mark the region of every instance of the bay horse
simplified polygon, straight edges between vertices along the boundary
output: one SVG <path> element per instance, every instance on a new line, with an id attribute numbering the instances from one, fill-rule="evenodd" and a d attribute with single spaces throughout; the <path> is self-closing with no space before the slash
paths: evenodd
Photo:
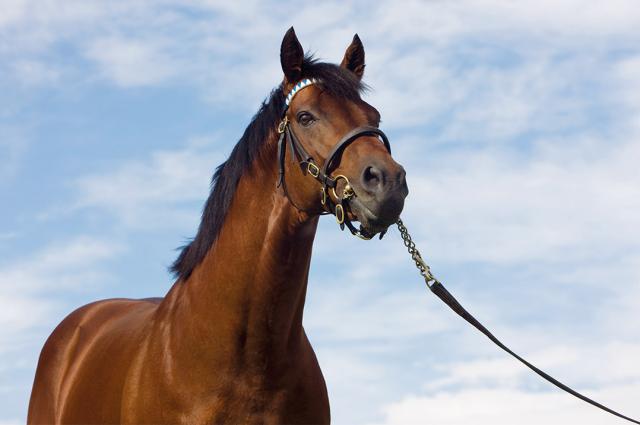
<path id="1" fill-rule="evenodd" d="M 392 159 L 387 138 L 378 128 L 381 114 L 362 99 L 365 50 L 356 33 L 340 65 L 324 63 L 305 55 L 292 27 L 283 38 L 280 55 L 284 79 L 265 100 L 228 158 L 214 173 L 211 193 L 204 207 L 200 226 L 194 239 L 184 248 L 172 267 L 177 279 L 164 298 L 101 300 L 77 309 L 64 319 L 48 338 L 40 355 L 29 406 L 28 424 L 175 424 L 248 423 L 291 424 L 330 423 L 330 413 L 326 384 L 302 323 L 312 247 L 320 214 L 332 213 L 355 234 L 368 238 L 383 231 L 398 219 L 408 192 L 404 169 Z M 350 221 L 361 222 L 357 231 Z"/>

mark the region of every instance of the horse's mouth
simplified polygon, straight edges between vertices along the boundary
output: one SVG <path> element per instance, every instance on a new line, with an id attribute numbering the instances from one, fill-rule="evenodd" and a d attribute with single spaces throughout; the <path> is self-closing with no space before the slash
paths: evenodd
<path id="1" fill-rule="evenodd" d="M 378 234 L 382 237 L 390 226 L 398 221 L 404 206 L 404 201 L 408 193 L 408 187 L 404 177 L 390 189 L 384 192 L 381 196 L 369 193 L 357 185 L 352 186 L 353 191 L 348 200 L 347 219 L 351 221 L 356 221 L 360 223 L 358 234 L 368 240 Z M 340 186 L 337 191 L 344 192 L 344 186 Z"/>
<path id="2" fill-rule="evenodd" d="M 379 216 L 375 213 L 363 202 L 358 197 L 354 197 L 350 202 L 350 215 L 353 215 L 353 219 L 360 222 L 360 231 L 362 235 L 368 238 L 371 238 L 379 233 L 385 234 L 389 226 L 397 221 L 399 217 L 399 213 L 397 216 L 386 218 L 386 219 Z"/>

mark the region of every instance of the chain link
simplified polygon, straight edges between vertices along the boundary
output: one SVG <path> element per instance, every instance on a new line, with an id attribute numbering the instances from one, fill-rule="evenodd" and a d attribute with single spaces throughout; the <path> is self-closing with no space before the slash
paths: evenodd
<path id="1" fill-rule="evenodd" d="M 401 219 L 398 219 L 397 223 L 396 223 L 405 246 L 420 273 L 425 280 L 425 282 L 429 288 L 438 281 L 431 272 L 430 267 L 426 264 L 411 237 L 407 229 L 404 225 Z"/>

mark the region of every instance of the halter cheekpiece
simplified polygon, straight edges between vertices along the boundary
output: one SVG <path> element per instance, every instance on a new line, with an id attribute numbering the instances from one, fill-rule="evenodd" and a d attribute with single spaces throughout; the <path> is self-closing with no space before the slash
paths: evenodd
<path id="1" fill-rule="evenodd" d="M 363 136 L 377 136 L 390 154 L 391 150 L 388 139 L 384 132 L 375 127 L 365 126 L 355 128 L 342 137 L 329 153 L 323 164 L 319 166 L 297 138 L 291 126 L 287 113 L 290 105 L 296 94 L 306 87 L 316 84 L 320 84 L 320 80 L 306 78 L 297 83 L 286 96 L 282 119 L 279 124 L 277 130 L 279 134 L 278 147 L 279 175 L 277 186 L 282 186 L 286 196 L 295 207 L 302 211 L 293 201 L 289 195 L 285 180 L 285 170 L 286 146 L 289 145 L 293 158 L 297 160 L 303 173 L 310 175 L 320 182 L 321 186 L 320 203 L 325 212 L 335 215 L 337 222 L 343 231 L 346 225 L 352 234 L 363 239 L 369 239 L 373 237 L 360 227 L 356 229 L 347 216 L 347 210 L 349 203 L 355 199 L 357 195 L 351 186 L 347 177 L 343 175 L 332 176 L 331 173 L 338 163 L 345 148 Z M 342 179 L 345 184 L 339 195 L 336 191 L 337 183 Z M 329 191 L 334 195 L 338 202 L 333 201 Z"/>

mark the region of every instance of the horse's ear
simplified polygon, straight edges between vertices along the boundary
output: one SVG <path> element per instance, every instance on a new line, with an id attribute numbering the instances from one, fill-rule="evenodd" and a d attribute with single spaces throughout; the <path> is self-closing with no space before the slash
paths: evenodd
<path id="1" fill-rule="evenodd" d="M 351 43 L 347 49 L 340 66 L 351 71 L 360 79 L 362 78 L 365 66 L 365 54 L 363 45 L 358 35 L 355 34 Z"/>
<path id="2" fill-rule="evenodd" d="M 298 80 L 301 74 L 304 57 L 304 51 L 296 35 L 293 26 L 286 33 L 282 41 L 280 55 L 281 65 L 287 82 L 292 83 Z"/>

